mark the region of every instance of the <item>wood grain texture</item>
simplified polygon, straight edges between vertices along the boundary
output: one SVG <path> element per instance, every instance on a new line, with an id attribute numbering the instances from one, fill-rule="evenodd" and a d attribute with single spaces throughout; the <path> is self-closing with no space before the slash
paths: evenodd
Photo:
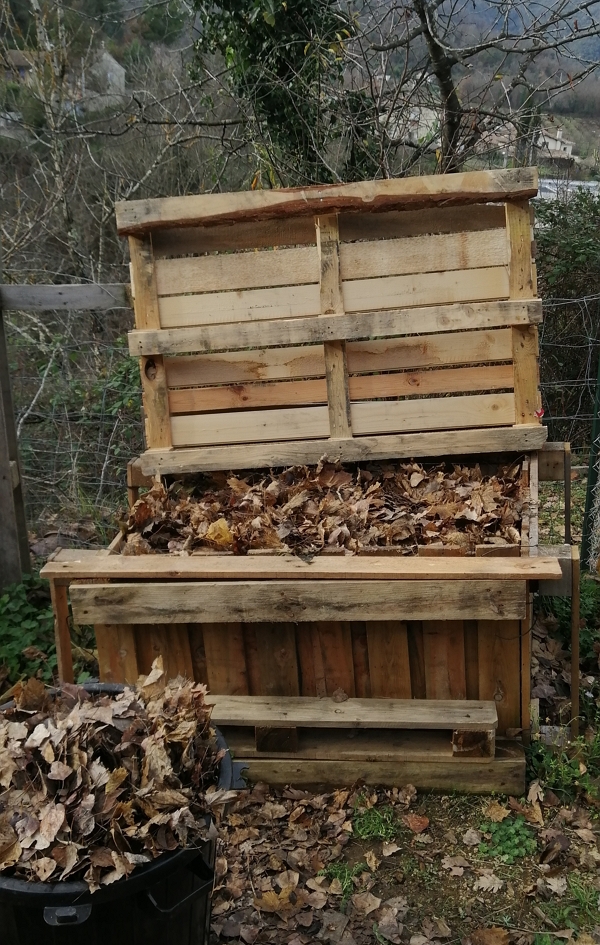
<path id="1" fill-rule="evenodd" d="M 204 643 L 203 628 L 201 624 L 188 624 L 188 632 L 194 677 L 194 681 L 202 683 L 208 686 L 207 661 Z"/>
<path id="2" fill-rule="evenodd" d="M 532 233 L 529 202 L 525 200 L 512 201 L 507 201 L 505 206 L 509 256 L 509 281 L 511 298 L 530 298 L 534 296 L 532 273 Z"/>
<path id="3" fill-rule="evenodd" d="M 67 587 L 57 584 L 50 579 L 50 588 L 51 598 L 54 614 L 54 625 L 58 676 L 60 681 L 74 683 L 73 664 L 71 644 L 69 604 L 69 597 Z"/>
<path id="4" fill-rule="evenodd" d="M 537 328 L 533 326 L 514 326 L 512 330 L 514 375 L 515 404 L 517 423 L 542 423 L 537 413 L 541 404 L 539 389 L 538 364 L 538 341 Z"/>
<path id="5" fill-rule="evenodd" d="M 498 723 L 497 709 L 494 701 L 446 701 L 382 698 L 361 699 L 353 698 L 340 702 L 330 699 L 295 697 L 259 696 L 245 697 L 220 696 L 211 693 L 207 701 L 213 705 L 212 719 L 220 726 L 237 726 L 278 725 L 282 727 L 335 728 L 382 729 L 447 730 L 478 731 L 495 729 Z"/>
<path id="6" fill-rule="evenodd" d="M 135 628 L 131 625 L 96 625 L 94 629 L 96 638 L 100 681 L 110 683 L 126 683 L 131 685 L 135 684 L 140 673 L 137 660 Z"/>
<path id="7" fill-rule="evenodd" d="M 247 695 L 249 691 L 243 630 L 241 624 L 228 622 L 226 623 L 203 623 L 202 628 L 206 661 L 208 686 L 210 691 L 234 696 Z"/>
<path id="8" fill-rule="evenodd" d="M 383 698 L 410 699 L 412 694 L 407 631 L 406 624 L 400 621 L 385 621 L 381 622 L 368 622 L 366 627 L 368 648 L 368 659 L 372 698 Z"/>
<path id="9" fill-rule="evenodd" d="M 420 308 L 395 308 L 388 311 L 375 311 L 334 316 L 285 319 L 268 323 L 205 326 L 157 331 L 133 331 L 129 333 L 129 351 L 134 356 L 165 354 L 183 354 L 284 346 L 296 344 L 311 344 L 329 341 L 385 337 L 390 335 L 433 334 L 446 331 L 501 328 L 516 325 L 528 325 L 540 322 L 542 317 L 541 302 L 537 300 L 525 301 L 495 301 L 478 304 L 450 304 Z"/>
<path id="10" fill-rule="evenodd" d="M 137 329 L 157 329 L 161 327 L 153 257 L 151 241 L 147 238 L 130 237 L 129 242 L 131 265 L 132 289 L 134 304 L 135 323 Z"/>
<path id="11" fill-rule="evenodd" d="M 300 694 L 298 665 L 296 649 L 296 631 L 293 623 L 263 623 L 255 627 L 261 684 L 261 694 L 268 696 L 296 696 Z M 259 721 L 250 723 L 254 725 L 262 725 Z M 252 701 L 259 697 L 253 696 Z"/>
<path id="12" fill-rule="evenodd" d="M 320 276 L 320 312 L 322 316 L 345 314 L 341 282 L 339 233 L 337 216 L 333 216 L 320 216 L 315 218 Z M 330 433 L 331 438 L 350 437 L 352 433 L 348 381 L 348 374 L 345 341 L 337 340 L 324 343 L 324 358 Z"/>
<path id="13" fill-rule="evenodd" d="M 168 680 L 181 675 L 189 679 L 193 679 L 193 667 L 187 626 L 180 624 L 172 627 L 165 622 L 149 621 L 127 621 L 127 623 L 135 623 L 136 649 L 140 673 L 149 674 L 153 662 L 158 656 L 162 656 L 165 673 Z M 140 622 L 145 625 L 139 627 Z"/>
<path id="14" fill-rule="evenodd" d="M 153 449 L 170 448 L 172 444 L 171 420 L 169 409 L 169 396 L 166 379 L 163 356 L 158 355 L 149 357 L 140 357 L 140 371 L 145 418 L 145 432 L 148 448 Z"/>
<path id="15" fill-rule="evenodd" d="M 382 277 L 375 279 L 360 279 L 342 282 L 343 307 L 347 313 L 412 306 L 416 307 L 479 301 L 506 300 L 509 296 L 508 271 L 506 267 L 494 266 L 476 269 Z M 163 329 L 191 328 L 196 326 L 206 328 L 278 320 L 287 320 L 320 314 L 320 288 L 314 284 L 164 297 L 159 298 L 160 324 Z"/>
<path id="16" fill-rule="evenodd" d="M 0 285 L 0 305 L 4 310 L 47 311 L 54 310 L 63 311 L 67 310 L 76 311 L 123 309 L 131 309 L 132 305 L 129 285 L 118 283 L 112 284 L 57 285 Z"/>
<path id="17" fill-rule="evenodd" d="M 513 366 L 501 364 L 477 367 L 357 376 L 348 377 L 348 393 L 352 400 L 393 397 L 421 396 L 434 394 L 507 389 L 513 386 Z M 274 382 L 269 384 L 240 384 L 217 387 L 189 388 L 169 391 L 169 414 L 176 414 L 290 405 L 323 403 L 327 401 L 327 386 L 324 379 Z M 327 345 L 328 349 L 342 343 L 332 342 Z"/>
<path id="18" fill-rule="evenodd" d="M 508 199 L 526 199 L 537 194 L 537 168 L 519 168 L 512 170 L 482 171 L 384 180 L 277 190 L 266 190 L 118 202 L 115 206 L 119 235 L 145 232 L 162 228 L 225 223 L 272 218 L 321 214 L 354 210 L 379 211 L 441 205 L 498 202 Z"/>
<path id="19" fill-rule="evenodd" d="M 506 425 L 513 425 L 515 418 L 514 395 L 510 393 L 487 394 L 394 401 L 363 401 L 351 404 L 350 411 L 354 435 L 465 428 Z M 190 414 L 171 416 L 171 439 L 174 447 L 210 446 L 225 444 L 271 442 L 279 440 L 321 438 L 328 435 L 330 427 L 330 412 L 326 406 L 309 406 L 304 407 L 252 410 L 198 415 Z M 332 437 L 338 439 L 346 441 L 346 437 Z"/>
<path id="20" fill-rule="evenodd" d="M 194 582 L 93 585 L 78 585 L 71 588 L 73 613 L 78 623 L 117 623 L 170 624 L 198 622 L 199 618 L 208 622 L 292 622 L 356 619 L 360 620 L 427 619 L 443 599 L 446 619 L 521 620 L 526 614 L 525 581 L 453 581 L 425 580 L 368 582 L 352 581 L 262 581 Z"/>
<path id="21" fill-rule="evenodd" d="M 147 451 L 139 457 L 145 474 L 178 474 L 189 472 L 255 468 L 292 465 L 296 463 L 316 464 L 325 454 L 331 462 L 353 462 L 391 458 L 395 459 L 440 456 L 459 456 L 484 452 L 526 452 L 541 448 L 547 436 L 547 429 L 539 424 L 490 429 L 443 432 L 354 437 L 347 440 L 335 440 L 327 439 L 267 444 L 188 449 L 175 451 Z"/>
<path id="22" fill-rule="evenodd" d="M 496 702 L 498 714 L 498 733 L 502 734 L 509 728 L 520 728 L 521 712 L 521 649 L 520 645 L 521 623 L 517 620 L 507 620 L 500 624 L 494 621 L 478 621 L 479 689 L 480 699 L 492 699 Z"/>
<path id="23" fill-rule="evenodd" d="M 313 624 L 313 647 L 315 651 L 315 667 L 317 673 L 319 696 L 323 687 L 323 696 L 332 696 L 336 691 L 342 689 L 350 698 L 356 695 L 352 646 L 352 637 L 350 624 L 346 622 L 332 621 Z M 324 683 L 324 687 L 320 686 L 320 670 Z"/>
<path id="24" fill-rule="evenodd" d="M 429 580 L 433 574 L 442 581 L 461 580 L 473 581 L 501 579 L 518 581 L 548 579 L 560 579 L 562 573 L 560 563 L 554 556 L 538 556 L 514 558 L 468 557 L 441 557 L 433 563 L 416 556 L 346 556 L 317 556 L 308 561 L 291 554 L 257 555 L 202 555 L 180 556 L 165 554 L 134 556 L 105 556 L 100 552 L 89 552 L 79 549 L 62 549 L 43 567 L 42 578 L 67 582 L 84 579 L 162 580 L 312 580 Z"/>
<path id="25" fill-rule="evenodd" d="M 483 331 L 463 331 L 459 334 L 449 334 L 418 336 L 371 341 L 348 342 L 346 348 L 349 373 L 354 374 L 371 371 L 402 371 L 422 374 L 421 368 L 442 368 L 452 365 L 507 361 L 512 359 L 512 332 L 508 328 Z M 233 385 L 241 388 L 248 383 L 309 378 L 324 378 L 325 373 L 323 345 L 230 352 L 214 355 L 164 357 L 169 389 L 213 385 Z M 363 396 L 359 391 L 357 378 L 349 381 L 355 400 Z"/>
<path id="26" fill-rule="evenodd" d="M 453 699 L 462 700 L 466 698 L 465 654 L 464 647 L 464 632 L 462 620 L 442 619 L 444 620 L 428 620 L 423 623 L 423 636 L 426 688 L 427 699 Z"/>
<path id="27" fill-rule="evenodd" d="M 366 629 L 366 623 L 358 621 L 351 621 L 352 653 L 353 657 L 355 688 L 356 696 L 360 698 L 371 698 L 371 693 L 370 670 L 368 656 L 368 645 Z"/>

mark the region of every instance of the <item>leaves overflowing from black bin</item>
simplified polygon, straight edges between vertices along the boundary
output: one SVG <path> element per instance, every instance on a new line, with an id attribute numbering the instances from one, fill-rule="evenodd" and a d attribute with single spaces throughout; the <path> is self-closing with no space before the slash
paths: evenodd
<path id="1" fill-rule="evenodd" d="M 140 679 L 135 687 L 114 695 L 89 693 L 80 687 L 67 685 L 54 694 L 35 678 L 17 686 L 14 706 L 0 713 L 0 872 L 33 881 L 53 883 L 82 878 L 92 892 L 116 881 L 165 852 L 201 844 L 216 831 L 210 813 L 218 811 L 229 793 L 216 788 L 223 750 L 217 747 L 214 730 L 210 726 L 210 707 L 205 703 L 206 687 L 180 678 L 167 682 L 160 656 L 154 663 L 149 675 Z"/>

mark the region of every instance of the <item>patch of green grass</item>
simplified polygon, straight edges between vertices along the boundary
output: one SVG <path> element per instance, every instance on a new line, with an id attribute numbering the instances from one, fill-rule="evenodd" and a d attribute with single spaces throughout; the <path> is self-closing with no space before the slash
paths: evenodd
<path id="1" fill-rule="evenodd" d="M 387 806 L 375 807 L 358 811 L 354 814 L 352 822 L 353 832 L 356 837 L 363 840 L 372 839 L 393 840 L 400 830 L 393 807 Z"/>
<path id="2" fill-rule="evenodd" d="M 535 852 L 537 846 L 533 832 L 527 825 L 523 816 L 519 814 L 516 818 L 509 817 L 499 823 L 491 823 L 483 824 L 481 828 L 484 833 L 492 835 L 490 841 L 479 844 L 479 853 L 483 856 L 499 859 L 502 863 L 513 864 L 517 860 Z"/>
<path id="3" fill-rule="evenodd" d="M 346 904 L 354 890 L 353 878 L 363 872 L 367 871 L 369 867 L 364 863 L 358 863 L 353 866 L 342 862 L 330 863 L 323 869 L 319 871 L 318 875 L 323 876 L 330 880 L 337 879 L 341 885 L 342 891 L 342 907 Z"/>
<path id="4" fill-rule="evenodd" d="M 560 928 L 570 928 L 576 931 L 592 927 L 600 921 L 600 911 L 598 907 L 598 891 L 591 882 L 586 882 L 583 877 L 572 874 L 567 877 L 567 894 L 559 901 L 546 904 L 542 907 L 547 916 Z"/>

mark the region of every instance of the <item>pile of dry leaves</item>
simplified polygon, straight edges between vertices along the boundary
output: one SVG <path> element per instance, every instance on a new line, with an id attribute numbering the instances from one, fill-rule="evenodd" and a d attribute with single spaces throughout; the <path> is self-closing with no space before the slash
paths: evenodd
<path id="1" fill-rule="evenodd" d="M 221 754 L 210 727 L 210 707 L 205 706 L 205 687 L 179 679 L 167 683 L 160 657 L 135 689 L 126 689 L 118 695 L 90 695 L 80 687 L 65 685 L 59 695 L 51 695 L 39 680 L 31 679 L 16 693 L 15 706 L 0 713 L 0 870 L 15 876 L 44 882 L 83 878 L 92 891 L 115 881 L 164 852 L 201 843 L 214 828 L 208 813 L 228 792 L 215 790 Z"/>
<path id="2" fill-rule="evenodd" d="M 268 549 L 311 556 L 327 549 L 350 552 L 395 547 L 408 554 L 415 554 L 418 545 L 444 544 L 472 554 L 478 544 L 512 545 L 520 542 L 520 524 L 524 495 L 519 462 L 499 469 L 494 475 L 483 475 L 479 466 L 439 465 L 428 469 L 417 463 L 377 463 L 349 466 L 320 462 L 316 467 L 297 466 L 286 469 L 236 475 L 220 473 L 176 483 L 168 490 L 158 484 L 134 504 L 126 525 L 125 554 L 169 553 L 188 554 L 205 548 L 242 554 L 252 549 Z"/>

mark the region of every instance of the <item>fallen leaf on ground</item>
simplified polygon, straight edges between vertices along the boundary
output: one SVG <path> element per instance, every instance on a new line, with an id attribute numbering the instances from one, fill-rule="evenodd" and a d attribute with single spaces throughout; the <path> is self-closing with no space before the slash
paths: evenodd
<path id="1" fill-rule="evenodd" d="M 527 800 L 531 805 L 535 802 L 542 802 L 544 799 L 544 790 L 541 786 L 538 780 L 534 780 L 530 785 L 527 796 Z"/>
<path id="2" fill-rule="evenodd" d="M 365 855 L 365 860 L 369 868 L 373 872 L 375 872 L 379 866 L 381 861 L 377 858 L 373 850 L 369 850 Z"/>
<path id="3" fill-rule="evenodd" d="M 548 877 L 545 881 L 547 886 L 553 894 L 560 898 L 564 895 L 567 890 L 567 882 L 566 877 L 560 876 L 555 877 Z"/>
<path id="4" fill-rule="evenodd" d="M 472 945 L 509 945 L 510 938 L 509 933 L 506 929 L 495 927 L 477 929 L 470 933 L 468 937 Z"/>
<path id="5" fill-rule="evenodd" d="M 483 836 L 481 832 L 473 828 L 469 828 L 465 833 L 462 838 L 462 842 L 466 845 L 470 847 L 479 845 L 482 841 Z"/>
<path id="6" fill-rule="evenodd" d="M 484 816 L 489 820 L 496 823 L 502 822 L 506 817 L 510 816 L 510 810 L 501 805 L 495 800 L 493 800 L 484 811 Z"/>
<path id="7" fill-rule="evenodd" d="M 383 841 L 382 848 L 382 853 L 383 857 L 388 857 L 392 855 L 401 849 L 399 845 L 394 842 Z"/>
<path id="8" fill-rule="evenodd" d="M 445 856 L 442 860 L 442 867 L 450 871 L 450 875 L 461 877 L 464 873 L 464 869 L 471 867 L 469 863 L 463 856 Z"/>
<path id="9" fill-rule="evenodd" d="M 481 890 L 485 892 L 498 892 L 504 887 L 504 882 L 490 870 L 486 870 L 477 878 L 473 886 L 473 890 Z"/>
<path id="10" fill-rule="evenodd" d="M 402 822 L 415 834 L 419 834 L 426 830 L 429 826 L 429 819 L 425 816 L 420 815 L 413 813 L 402 815 Z"/>
<path id="11" fill-rule="evenodd" d="M 579 828 L 574 831 L 581 839 L 588 843 L 595 844 L 597 839 L 596 835 L 591 829 L 587 828 Z"/>
<path id="12" fill-rule="evenodd" d="M 381 904 L 382 900 L 368 892 L 363 892 L 352 895 L 351 900 L 353 905 L 358 912 L 363 915 L 367 915 L 379 908 Z"/>

